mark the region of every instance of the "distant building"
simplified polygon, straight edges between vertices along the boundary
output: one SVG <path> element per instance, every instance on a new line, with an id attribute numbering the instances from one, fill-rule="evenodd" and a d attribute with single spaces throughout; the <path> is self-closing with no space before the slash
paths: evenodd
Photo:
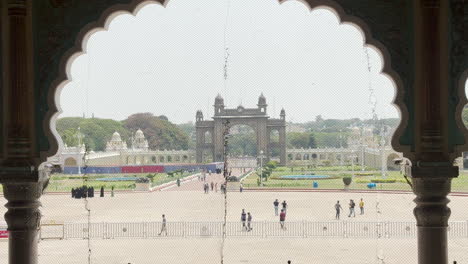
<path id="1" fill-rule="evenodd" d="M 110 141 L 107 142 L 106 147 L 106 152 L 117 151 L 125 150 L 127 149 L 127 145 L 125 141 L 122 141 L 120 134 L 118 132 L 114 132 Z"/>

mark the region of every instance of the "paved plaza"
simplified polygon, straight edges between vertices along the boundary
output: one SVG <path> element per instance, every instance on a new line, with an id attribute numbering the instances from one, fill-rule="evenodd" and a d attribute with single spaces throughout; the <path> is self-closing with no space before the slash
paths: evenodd
<path id="1" fill-rule="evenodd" d="M 227 237 L 225 247 L 225 263 L 286 263 L 289 258 L 295 263 L 340 263 L 344 264 L 385 263 L 416 263 L 416 238 L 330 238 L 310 237 L 306 238 L 268 237 Z M 252 213 L 254 221 L 279 221 L 274 212 L 273 199 L 286 200 L 288 204 L 287 221 L 334 221 L 335 214 L 334 205 L 338 199 L 343 204 L 342 221 L 358 222 L 363 221 L 415 221 L 412 214 L 414 194 L 359 193 L 349 192 L 263 192 L 246 191 L 242 192 L 228 192 L 228 221 L 240 221 L 240 214 L 242 209 Z M 203 183 L 196 179 L 183 185 L 149 193 L 116 193 L 115 198 L 106 193 L 104 198 L 97 197 L 88 199 L 92 223 L 109 222 L 160 222 L 162 213 L 166 215 L 168 223 L 175 222 L 209 222 L 222 221 L 224 210 L 223 194 L 211 190 L 207 195 L 203 191 Z M 220 263 L 220 249 L 221 241 L 219 237 L 191 238 L 162 237 L 142 239 L 91 239 L 92 263 L 114 264 L 173 263 Z M 44 195 L 41 199 L 43 205 L 42 210 L 44 223 L 84 223 L 88 219 L 84 200 L 73 199 L 68 195 Z M 87 241 L 82 239 L 76 240 L 44 240 L 39 243 L 40 263 L 87 263 Z M 450 239 L 450 260 L 456 260 L 460 263 L 468 263 L 468 238 Z M 451 196 L 452 221 L 464 221 L 468 224 L 468 213 L 466 209 L 468 197 Z M 355 217 L 347 218 L 349 199 L 357 200 L 364 198 L 365 206 L 365 215 L 359 215 L 359 209 Z M 0 263 L 7 262 L 7 241 L 0 241 Z M 207 182 L 222 180 L 221 175 L 208 176 Z M 0 214 L 4 214 L 6 209 L 1 207 Z M 0 203 L 5 204 L 5 200 L 1 196 Z M 383 257 L 383 262 L 377 259 Z"/>

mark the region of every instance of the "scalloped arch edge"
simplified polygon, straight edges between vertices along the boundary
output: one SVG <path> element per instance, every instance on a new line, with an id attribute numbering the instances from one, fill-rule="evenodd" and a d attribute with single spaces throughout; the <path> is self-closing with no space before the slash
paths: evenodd
<path id="1" fill-rule="evenodd" d="M 49 150 L 40 153 L 41 163 L 49 157 L 57 154 L 59 150 L 63 148 L 63 143 L 56 129 L 56 121 L 62 110 L 60 107 L 60 95 L 63 88 L 69 81 L 71 64 L 77 57 L 85 53 L 87 40 L 93 33 L 107 29 L 112 19 L 121 14 L 130 14 L 135 16 L 143 7 L 149 4 L 159 4 L 165 8 L 167 7 L 170 0 L 134 0 L 127 4 L 120 4 L 112 5 L 103 12 L 98 20 L 90 22 L 80 30 L 75 39 L 74 45 L 62 55 L 59 64 L 58 76 L 47 90 L 47 101 L 49 109 L 46 114 L 43 121 L 43 129 L 49 143 Z M 355 27 L 361 32 L 364 39 L 364 45 L 368 47 L 373 47 L 380 54 L 383 59 L 383 66 L 381 72 L 391 79 L 396 90 L 393 102 L 399 112 L 401 119 L 392 139 L 392 145 L 395 150 L 403 153 L 405 157 L 411 157 L 410 146 L 404 146 L 399 143 L 399 139 L 402 135 L 408 121 L 408 110 L 403 101 L 404 95 L 404 89 L 402 80 L 396 72 L 392 70 L 391 63 L 390 54 L 382 43 L 372 37 L 371 31 L 365 22 L 358 17 L 347 15 L 345 11 L 339 4 L 332 0 L 277 0 L 280 5 L 288 1 L 298 1 L 302 3 L 312 11 L 319 8 L 323 8 L 329 10 L 335 14 L 339 20 L 340 24 L 349 24 Z"/>

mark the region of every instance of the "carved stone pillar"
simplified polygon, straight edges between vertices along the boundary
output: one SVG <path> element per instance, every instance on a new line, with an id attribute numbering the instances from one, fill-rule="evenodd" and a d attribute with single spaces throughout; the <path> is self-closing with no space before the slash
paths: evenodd
<path id="1" fill-rule="evenodd" d="M 458 167 L 440 167 L 412 167 L 413 188 L 414 192 L 417 196 L 415 200 L 416 206 L 414 213 L 417 221 L 418 233 L 418 263 L 423 264 L 444 264 L 448 263 L 447 234 L 448 221 L 451 213 L 450 208 L 446 206 L 450 201 L 447 197 L 451 189 L 451 182 L 452 178 L 458 175 Z"/>
<path id="2" fill-rule="evenodd" d="M 2 29 L 1 33 L 2 47 L 3 70 L 2 87 L 3 102 L 0 102 L 4 110 L 2 118 L 3 125 L 6 129 L 4 145 L 0 149 L 5 152 L 0 163 L 0 181 L 3 185 L 5 198 L 9 201 L 6 205 L 8 210 L 5 216 L 9 232 L 9 264 L 37 264 L 37 234 L 40 219 L 39 204 L 39 197 L 41 196 L 44 179 L 40 177 L 39 168 L 40 161 L 36 146 L 35 133 L 39 128 L 34 125 L 34 91 L 32 39 L 32 19 L 31 8 L 32 0 L 7 0 L 2 6 L 1 19 Z"/>
<path id="3" fill-rule="evenodd" d="M 5 219 L 8 225 L 9 237 L 9 264 L 34 264 L 38 263 L 37 259 L 38 233 L 41 215 L 39 208 L 40 204 L 39 199 L 42 193 L 43 187 L 43 183 L 4 183 L 3 186 L 5 198 L 9 201 L 5 206 L 8 210 L 5 215 Z"/>
<path id="4" fill-rule="evenodd" d="M 447 229 L 450 210 L 447 206 L 449 202 L 447 196 L 450 192 L 452 179 L 458 175 L 458 168 L 453 166 L 453 153 L 448 143 L 449 134 L 447 116 L 451 115 L 448 110 L 449 97 L 447 92 L 449 83 L 448 50 L 449 28 L 448 23 L 449 1 L 441 0 L 419 0 L 414 2 L 414 61 L 415 125 L 415 152 L 410 156 L 413 166 L 410 171 L 413 183 L 413 190 L 416 195 L 414 213 L 417 221 L 418 231 L 418 264 L 448 264 Z"/>

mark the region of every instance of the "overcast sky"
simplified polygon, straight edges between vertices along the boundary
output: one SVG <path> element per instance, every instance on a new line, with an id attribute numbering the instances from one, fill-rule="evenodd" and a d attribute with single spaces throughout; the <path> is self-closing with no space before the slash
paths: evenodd
<path id="1" fill-rule="evenodd" d="M 279 5 L 277 0 L 211 1 L 171 0 L 166 8 L 156 4 L 148 4 L 134 16 L 129 14 L 118 15 L 111 23 L 107 31 L 101 31 L 92 35 L 86 46 L 87 54 L 82 55 L 72 62 L 71 81 L 62 89 L 61 100 L 62 116 L 92 116 L 121 120 L 135 112 L 151 112 L 157 115 L 165 115 L 176 124 L 194 120 L 196 110 L 201 109 L 207 118 L 212 116 L 214 99 L 219 92 L 223 96 L 228 107 L 235 107 L 241 104 L 245 107 L 255 107 L 261 91 L 267 98 L 269 116 L 277 117 L 281 108 L 285 108 L 288 121 L 303 122 L 314 120 L 316 115 L 321 115 L 325 118 L 371 118 L 370 88 L 374 90 L 378 116 L 383 117 L 398 117 L 398 111 L 391 105 L 395 92 L 393 81 L 381 73 L 382 60 L 375 49 L 364 49 L 364 40 L 359 30 L 351 25 L 339 25 L 339 19 L 330 10 L 318 9 L 311 12 L 301 2 L 291 1 Z M 224 80 L 225 46 L 229 49 L 227 68 L 228 80 Z"/>

